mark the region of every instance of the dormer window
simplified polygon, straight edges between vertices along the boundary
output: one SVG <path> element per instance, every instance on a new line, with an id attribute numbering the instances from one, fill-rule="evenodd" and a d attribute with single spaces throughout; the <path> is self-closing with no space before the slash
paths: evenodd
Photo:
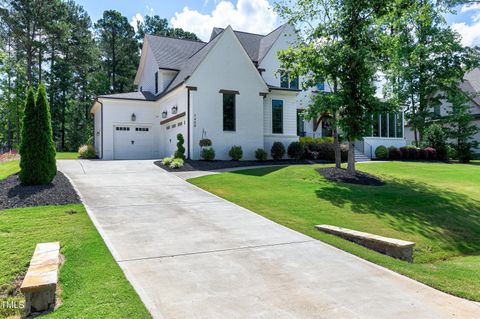
<path id="1" fill-rule="evenodd" d="M 325 89 L 325 85 L 324 81 L 325 82 L 323 78 L 319 78 L 317 81 L 316 89 L 319 91 L 324 91 Z"/>
<path id="2" fill-rule="evenodd" d="M 158 94 L 158 70 L 155 74 L 155 94 Z"/>

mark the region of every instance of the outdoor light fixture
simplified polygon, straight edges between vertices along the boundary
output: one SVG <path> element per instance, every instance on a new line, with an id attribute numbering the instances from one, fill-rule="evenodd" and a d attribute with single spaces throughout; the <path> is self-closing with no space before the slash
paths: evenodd
<path id="1" fill-rule="evenodd" d="M 163 111 L 162 114 L 162 118 L 166 118 L 167 116 L 167 111 Z"/>
<path id="2" fill-rule="evenodd" d="M 134 122 L 136 121 L 136 116 L 133 112 L 131 116 L 131 121 Z"/>
<path id="3" fill-rule="evenodd" d="M 172 107 L 172 114 L 176 114 L 178 110 L 178 109 L 177 105 L 176 105 Z"/>

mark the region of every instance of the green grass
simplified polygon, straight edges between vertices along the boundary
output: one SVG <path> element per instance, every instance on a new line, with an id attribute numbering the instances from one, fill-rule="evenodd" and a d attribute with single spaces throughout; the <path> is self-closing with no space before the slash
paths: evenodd
<path id="1" fill-rule="evenodd" d="M 20 171 L 19 162 L 19 160 L 11 160 L 13 161 L 9 161 L 0 163 L 0 180 L 5 178 Z M 59 160 L 77 159 L 78 158 L 78 154 L 74 152 L 57 152 L 56 155 L 56 159 Z"/>
<path id="2" fill-rule="evenodd" d="M 297 166 L 253 169 L 207 176 L 189 180 L 190 182 L 288 227 L 333 245 L 356 255 L 449 293 L 474 300 L 480 301 L 480 165 L 429 163 L 387 162 L 359 164 L 359 169 L 381 177 L 388 183 L 381 187 L 341 184 L 328 182 L 314 170 L 319 166 Z M 375 252 L 340 238 L 314 230 L 315 224 L 329 224 L 416 242 L 413 263 L 404 262 Z"/>
<path id="3" fill-rule="evenodd" d="M 89 218 L 82 205 L 67 205 L 65 206 L 49 206 L 6 210 L 0 211 L 0 285 L 5 293 L 18 275 L 25 272 L 35 247 L 36 243 L 56 241 L 61 241 L 61 252 L 65 257 L 65 261 L 60 271 L 61 305 L 58 309 L 43 317 L 48 318 L 152 318 L 116 263 Z M 0 308 L 0 317 L 16 314 Z M 21 296 L 16 298 L 21 301 Z"/>

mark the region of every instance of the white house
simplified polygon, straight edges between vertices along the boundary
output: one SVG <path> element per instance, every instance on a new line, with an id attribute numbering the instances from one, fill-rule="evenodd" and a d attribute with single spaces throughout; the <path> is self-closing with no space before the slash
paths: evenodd
<path id="1" fill-rule="evenodd" d="M 144 40 L 140 63 L 134 83 L 139 87 L 137 92 L 97 96 L 91 111 L 94 115 L 95 147 L 98 156 L 103 159 L 153 159 L 172 155 L 176 149 L 177 134 L 182 133 L 185 138 L 186 156 L 192 159 L 201 159 L 199 141 L 203 138 L 211 138 L 217 159 L 229 160 L 228 151 L 234 144 L 243 147 L 244 159 L 254 159 L 255 150 L 262 147 L 269 153 L 272 143 L 279 140 L 286 145 L 304 135 L 319 137 L 332 134 L 322 119 L 308 122 L 301 119 L 301 110 L 308 105 L 311 95 L 321 91 L 328 91 L 328 87 L 321 83 L 317 87 L 304 92 L 299 89 L 301 79 L 289 79 L 281 74 L 277 53 L 298 39 L 292 27 L 286 24 L 265 35 L 261 35 L 226 29 L 214 28 L 209 43 L 147 35 Z M 370 157 L 377 145 L 405 145 L 403 134 L 403 114 L 379 116 L 371 136 L 358 143 L 358 150 Z"/>
<path id="2" fill-rule="evenodd" d="M 476 68 L 471 71 L 465 74 L 463 82 L 459 84 L 460 88 L 467 93 L 468 93 L 471 99 L 469 106 L 470 106 L 469 111 L 473 118 L 472 124 L 475 124 L 480 130 L 480 68 Z M 430 110 L 443 117 L 448 115 L 451 108 L 451 104 L 444 100 L 438 108 Z M 406 140 L 408 144 L 414 144 L 415 139 L 414 134 L 412 127 L 407 124 L 405 130 L 405 134 Z M 473 136 L 473 139 L 480 142 L 480 132 L 479 132 Z M 477 156 L 480 156 L 478 149 L 473 152 L 477 152 Z"/>

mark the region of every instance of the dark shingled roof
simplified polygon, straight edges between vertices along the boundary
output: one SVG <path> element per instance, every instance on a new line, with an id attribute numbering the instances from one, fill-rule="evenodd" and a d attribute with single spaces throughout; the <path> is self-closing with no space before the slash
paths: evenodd
<path id="1" fill-rule="evenodd" d="M 160 36 L 146 35 L 147 40 L 160 69 L 171 69 L 180 70 L 187 59 L 206 45 L 206 43 L 198 41 L 179 39 Z"/>
<path id="2" fill-rule="evenodd" d="M 286 23 L 266 35 L 262 35 L 240 31 L 233 31 L 237 37 L 252 61 L 255 62 L 259 62 L 263 60 L 263 59 L 279 36 L 283 31 L 286 25 Z M 224 28 L 214 28 L 211 34 L 210 41 L 215 38 L 221 33 L 223 32 Z"/>
<path id="3" fill-rule="evenodd" d="M 154 101 L 156 98 L 154 94 L 148 91 L 144 91 L 140 92 L 134 92 L 122 93 L 106 95 L 101 95 L 97 97 L 101 98 L 122 99 L 130 100 L 149 101 Z"/>

